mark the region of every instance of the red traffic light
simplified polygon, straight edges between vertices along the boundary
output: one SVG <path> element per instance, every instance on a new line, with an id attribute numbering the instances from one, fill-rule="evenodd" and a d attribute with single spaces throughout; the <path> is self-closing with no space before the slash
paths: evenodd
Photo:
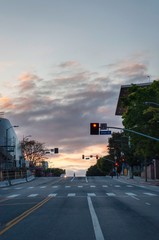
<path id="1" fill-rule="evenodd" d="M 93 135 L 99 135 L 99 123 L 90 123 L 90 134 Z"/>

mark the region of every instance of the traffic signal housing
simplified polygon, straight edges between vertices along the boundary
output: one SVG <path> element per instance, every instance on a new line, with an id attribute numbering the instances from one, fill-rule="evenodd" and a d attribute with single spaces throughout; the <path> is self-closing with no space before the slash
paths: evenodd
<path id="1" fill-rule="evenodd" d="M 115 162 L 115 167 L 118 167 L 119 165 L 119 163 L 117 162 Z"/>
<path id="2" fill-rule="evenodd" d="M 59 153 L 59 149 L 58 148 L 54 148 L 54 152 L 55 154 Z"/>
<path id="3" fill-rule="evenodd" d="M 99 135 L 99 123 L 90 123 L 90 135 Z"/>

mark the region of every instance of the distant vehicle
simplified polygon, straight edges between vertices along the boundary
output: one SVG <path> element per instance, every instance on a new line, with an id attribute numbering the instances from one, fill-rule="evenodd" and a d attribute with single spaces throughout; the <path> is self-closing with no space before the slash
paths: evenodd
<path id="1" fill-rule="evenodd" d="M 66 178 L 67 177 L 66 174 L 61 174 L 60 177 Z"/>

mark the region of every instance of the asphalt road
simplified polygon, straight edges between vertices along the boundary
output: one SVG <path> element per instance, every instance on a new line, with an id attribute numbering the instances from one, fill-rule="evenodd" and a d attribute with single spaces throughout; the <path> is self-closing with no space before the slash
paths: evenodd
<path id="1" fill-rule="evenodd" d="M 31 182 L 26 183 L 0 189 L 0 239 L 3 240 L 74 240 L 116 240 L 120 239 L 125 240 L 159 240 L 159 189 L 151 187 L 131 185 L 120 181 L 120 179 L 112 179 L 109 177 L 67 178 L 38 178 Z"/>

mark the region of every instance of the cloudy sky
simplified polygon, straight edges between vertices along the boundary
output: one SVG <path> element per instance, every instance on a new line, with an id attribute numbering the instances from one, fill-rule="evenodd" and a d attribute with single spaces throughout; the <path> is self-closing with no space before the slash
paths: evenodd
<path id="1" fill-rule="evenodd" d="M 151 81 L 159 78 L 159 60 L 158 56 L 159 50 L 159 16 L 158 12 L 159 6 L 159 0 L 30 0 L 0 0 L 0 27 L 1 31 L 0 38 L 0 111 L 4 113 L 4 117 L 8 118 L 12 125 L 20 125 L 16 130 L 19 140 L 28 135 L 32 135 L 32 139 L 45 143 L 48 148 L 58 147 L 61 153 L 52 155 L 49 158 L 51 166 L 65 168 L 68 174 L 75 172 L 82 175 L 88 167 L 96 162 L 95 158 L 88 160 L 82 160 L 82 154 L 89 156 L 90 154 L 102 156 L 106 154 L 107 150 L 108 136 L 89 136 L 89 122 L 107 122 L 109 126 L 122 127 L 121 117 L 115 116 L 115 112 L 121 85 L 133 83 L 149 82 L 148 74 Z"/>

